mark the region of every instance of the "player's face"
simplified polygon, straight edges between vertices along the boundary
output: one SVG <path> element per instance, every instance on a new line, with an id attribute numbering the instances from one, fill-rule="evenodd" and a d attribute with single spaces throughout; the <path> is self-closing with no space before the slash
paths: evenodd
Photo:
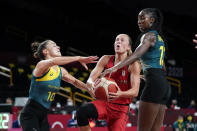
<path id="1" fill-rule="evenodd" d="M 52 41 L 49 41 L 49 42 L 46 47 L 47 51 L 49 56 L 53 57 L 57 57 L 61 56 L 60 47 L 56 45 L 56 43 Z"/>
<path id="2" fill-rule="evenodd" d="M 151 27 L 154 20 L 154 18 L 150 17 L 151 16 L 143 11 L 141 11 L 138 16 L 138 26 L 141 32 L 143 32 Z"/>
<path id="3" fill-rule="evenodd" d="M 130 49 L 129 43 L 129 39 L 128 36 L 124 34 L 121 34 L 117 36 L 115 40 L 114 47 L 115 52 L 118 53 L 122 54 L 123 53 L 128 52 L 126 51 Z"/>

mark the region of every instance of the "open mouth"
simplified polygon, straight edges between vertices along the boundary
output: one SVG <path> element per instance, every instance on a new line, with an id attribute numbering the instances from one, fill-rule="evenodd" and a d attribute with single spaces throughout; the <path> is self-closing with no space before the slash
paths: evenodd
<path id="1" fill-rule="evenodd" d="M 121 45 L 116 45 L 117 48 L 121 47 L 119 46 Z"/>

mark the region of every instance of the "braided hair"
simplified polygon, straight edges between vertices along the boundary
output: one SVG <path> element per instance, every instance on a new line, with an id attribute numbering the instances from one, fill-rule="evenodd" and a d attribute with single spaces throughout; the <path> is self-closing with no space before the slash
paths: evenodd
<path id="1" fill-rule="evenodd" d="M 162 28 L 163 20 L 163 16 L 160 10 L 156 8 L 146 8 L 142 10 L 144 12 L 150 16 L 151 17 L 155 19 L 154 22 L 150 28 L 149 30 L 148 28 L 148 31 L 152 30 L 156 30 L 159 34 L 162 34 Z"/>

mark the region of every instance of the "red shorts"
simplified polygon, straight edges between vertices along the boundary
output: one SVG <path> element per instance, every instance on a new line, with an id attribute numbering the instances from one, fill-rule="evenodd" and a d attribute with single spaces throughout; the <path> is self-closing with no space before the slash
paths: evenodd
<path id="1" fill-rule="evenodd" d="M 128 110 L 128 106 L 126 105 L 120 105 L 107 102 L 98 100 L 92 102 L 90 102 L 94 104 L 97 110 L 98 114 L 98 119 L 105 120 L 106 120 L 108 126 L 108 130 L 111 131 L 125 131 L 127 122 L 128 120 L 128 114 L 127 116 Z"/>

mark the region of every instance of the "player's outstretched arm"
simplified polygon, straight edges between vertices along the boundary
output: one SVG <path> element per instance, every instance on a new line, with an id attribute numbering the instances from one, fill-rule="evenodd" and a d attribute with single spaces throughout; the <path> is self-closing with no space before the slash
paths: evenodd
<path id="1" fill-rule="evenodd" d="M 86 85 L 85 83 L 77 79 L 68 73 L 67 70 L 61 67 L 62 72 L 62 76 L 63 78 L 62 79 L 67 82 L 80 89 L 85 90 L 93 97 L 94 97 L 94 93 L 93 95 L 92 93 Z"/>
<path id="2" fill-rule="evenodd" d="M 44 73 L 51 67 L 55 65 L 62 65 L 77 61 L 78 61 L 87 69 L 88 69 L 86 64 L 91 63 L 95 63 L 98 61 L 94 61 L 99 58 L 96 56 L 85 57 L 77 56 L 71 57 L 63 56 L 61 57 L 57 57 L 49 59 L 43 60 L 39 62 L 38 63 L 35 68 L 34 73 L 35 76 L 40 76 Z"/>
<path id="3" fill-rule="evenodd" d="M 133 64 L 136 61 L 151 47 L 155 45 L 156 39 L 155 35 L 153 34 L 155 33 L 149 32 L 147 33 L 142 36 L 140 45 L 137 47 L 135 51 L 132 55 L 128 57 L 123 61 L 108 69 L 106 69 L 102 75 L 110 74 L 111 73 L 118 70 L 119 69 L 127 65 Z"/>
<path id="4" fill-rule="evenodd" d="M 62 78 L 64 81 L 69 83 L 80 89 L 86 90 L 86 86 L 85 83 L 77 79 L 68 73 L 67 70 L 61 67 L 62 74 Z"/>

